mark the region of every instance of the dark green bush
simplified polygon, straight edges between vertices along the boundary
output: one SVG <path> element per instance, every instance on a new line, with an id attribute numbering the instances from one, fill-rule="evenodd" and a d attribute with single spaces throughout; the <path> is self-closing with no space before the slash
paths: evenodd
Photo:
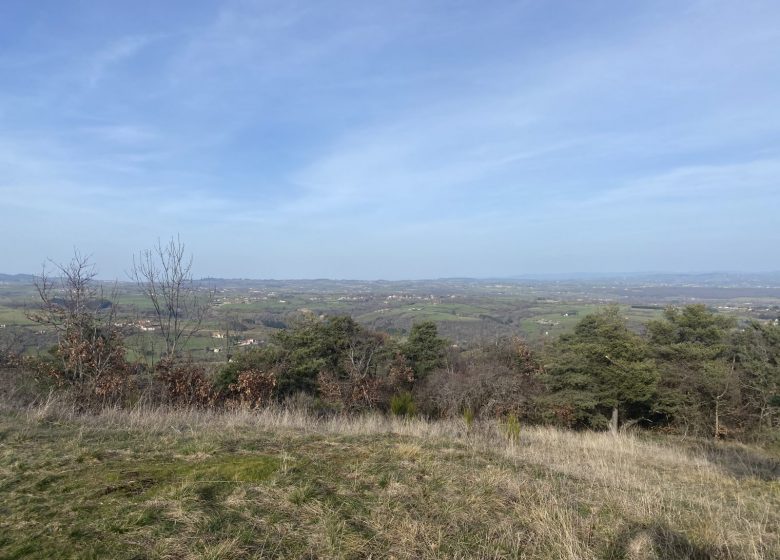
<path id="1" fill-rule="evenodd" d="M 416 415 L 416 406 L 414 402 L 412 394 L 408 392 L 404 392 L 396 395 L 391 398 L 390 407 L 392 414 L 396 416 L 403 416 L 410 417 Z"/>

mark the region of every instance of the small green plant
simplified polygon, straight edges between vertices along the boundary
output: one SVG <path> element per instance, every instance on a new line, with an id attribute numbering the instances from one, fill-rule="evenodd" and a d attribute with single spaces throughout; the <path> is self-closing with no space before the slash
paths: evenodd
<path id="1" fill-rule="evenodd" d="M 504 430 L 507 437 L 513 443 L 518 441 L 520 436 L 521 426 L 518 418 L 514 413 L 510 413 L 506 418 L 504 425 Z"/>
<path id="2" fill-rule="evenodd" d="M 416 412 L 416 406 L 410 392 L 405 392 L 396 395 L 391 398 L 390 407 L 392 414 L 396 416 L 403 416 L 412 417 Z"/>
<path id="3" fill-rule="evenodd" d="M 468 407 L 468 408 L 464 409 L 463 413 L 462 413 L 464 421 L 468 430 L 470 432 L 474 422 L 475 416 L 474 412 L 472 408 Z"/>

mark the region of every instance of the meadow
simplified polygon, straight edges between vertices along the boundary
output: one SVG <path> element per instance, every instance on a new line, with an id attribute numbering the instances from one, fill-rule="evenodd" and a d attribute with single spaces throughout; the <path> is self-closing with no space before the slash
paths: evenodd
<path id="1" fill-rule="evenodd" d="M 570 432 L 547 427 L 509 427 L 498 421 L 483 421 L 404 419 L 375 414 L 318 418 L 303 410 L 272 407 L 260 410 L 202 411 L 138 406 L 130 410 L 106 409 L 88 416 L 53 398 L 25 408 L 3 407 L 0 420 L 0 558 L 486 558 L 649 559 L 702 558 L 757 559 L 780 558 L 780 464 L 776 455 L 746 445 L 631 433 Z"/>

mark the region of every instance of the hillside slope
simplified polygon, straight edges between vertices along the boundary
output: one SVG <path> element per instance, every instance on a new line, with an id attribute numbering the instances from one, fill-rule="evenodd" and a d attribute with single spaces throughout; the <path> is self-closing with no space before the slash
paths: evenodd
<path id="1" fill-rule="evenodd" d="M 469 433 L 461 423 L 402 422 L 377 416 L 323 421 L 284 411 L 205 413 L 178 411 L 108 411 L 96 416 L 80 416 L 46 406 L 28 411 L 3 410 L 0 417 L 0 558 L 381 558 L 780 558 L 780 486 L 777 460 L 744 446 L 656 442 L 640 436 L 572 433 L 538 428 L 522 429 L 518 441 L 509 441 L 498 424 L 477 425 Z"/>

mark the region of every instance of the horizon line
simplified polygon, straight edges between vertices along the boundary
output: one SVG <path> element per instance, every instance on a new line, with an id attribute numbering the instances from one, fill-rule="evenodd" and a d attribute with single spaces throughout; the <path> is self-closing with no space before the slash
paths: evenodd
<path id="1" fill-rule="evenodd" d="M 739 271 L 717 270 L 691 271 L 625 271 L 591 272 L 576 271 L 564 272 L 545 272 L 505 275 L 473 276 L 449 276 L 387 279 L 383 278 L 327 277 L 224 277 L 208 275 L 192 279 L 201 282 L 208 280 L 227 281 L 284 282 L 369 282 L 373 283 L 386 282 L 391 283 L 404 282 L 467 281 L 577 280 L 608 279 L 616 279 L 630 277 L 637 278 L 659 276 L 672 276 L 695 277 L 721 275 L 726 276 L 780 276 L 780 270 L 759 270 Z M 0 272 L 0 277 L 35 277 L 39 275 L 32 273 L 6 273 Z M 102 282 L 136 283 L 132 280 L 125 280 L 97 276 L 96 280 Z"/>

